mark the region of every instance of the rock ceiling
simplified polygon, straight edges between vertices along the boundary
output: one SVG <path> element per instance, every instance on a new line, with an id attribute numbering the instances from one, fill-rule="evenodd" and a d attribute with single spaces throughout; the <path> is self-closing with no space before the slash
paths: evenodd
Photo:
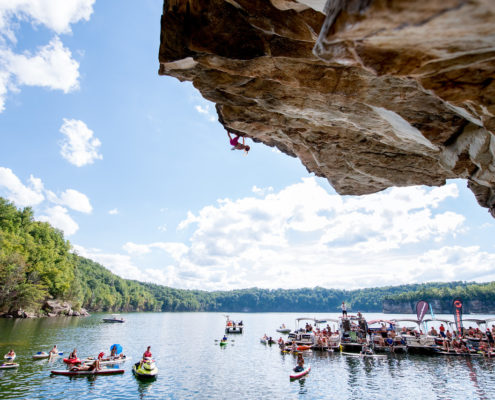
<path id="1" fill-rule="evenodd" d="M 452 178 L 466 179 L 479 204 L 495 216 L 495 0 L 352 0 L 290 0 L 165 0 L 161 23 L 160 64 L 159 73 L 192 82 L 205 98 L 215 103 L 220 122 L 230 131 L 277 148 L 289 155 L 298 157 L 309 171 L 326 178 L 338 193 L 358 195 L 376 192 L 392 186 L 426 185 L 437 186 Z"/>

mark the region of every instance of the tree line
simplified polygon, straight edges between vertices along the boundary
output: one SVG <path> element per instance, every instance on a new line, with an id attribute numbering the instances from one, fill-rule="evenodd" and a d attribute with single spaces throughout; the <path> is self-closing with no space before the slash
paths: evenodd
<path id="1" fill-rule="evenodd" d="M 18 209 L 11 203 L 0 197 L 0 312 L 9 312 L 20 309 L 38 311 L 46 299 L 52 298 L 71 301 L 74 309 L 83 307 L 91 311 L 210 311 L 233 312 L 339 312 L 342 300 L 355 312 L 381 312 L 383 300 L 388 299 L 401 301 L 426 300 L 459 296 L 467 300 L 472 299 L 495 300 L 495 282 L 480 284 L 461 282 L 417 284 L 381 287 L 353 290 L 328 289 L 319 287 L 295 289 L 267 289 L 253 288 L 225 291 L 182 290 L 154 284 L 124 279 L 114 274 L 100 264 L 71 252 L 71 246 L 61 231 L 44 222 L 34 221 L 32 208 Z"/>

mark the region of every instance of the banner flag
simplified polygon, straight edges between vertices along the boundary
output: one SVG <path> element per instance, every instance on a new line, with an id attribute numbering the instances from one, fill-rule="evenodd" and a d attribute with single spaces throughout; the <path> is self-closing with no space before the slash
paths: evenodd
<path id="1" fill-rule="evenodd" d="M 422 300 L 418 302 L 417 302 L 416 306 L 417 316 L 418 322 L 421 323 L 424 317 L 428 311 L 429 309 L 429 305 L 427 301 Z"/>
<path id="2" fill-rule="evenodd" d="M 462 317 L 462 301 L 459 297 L 453 301 L 454 321 L 455 319 L 455 321 L 457 333 L 461 335 L 463 334 Z"/>

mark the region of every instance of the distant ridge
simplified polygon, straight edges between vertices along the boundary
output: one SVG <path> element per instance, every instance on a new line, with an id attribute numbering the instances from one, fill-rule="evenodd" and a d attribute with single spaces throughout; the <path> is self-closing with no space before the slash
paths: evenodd
<path id="1" fill-rule="evenodd" d="M 495 312 L 495 282 L 479 284 L 462 282 L 414 284 L 352 290 L 328 289 L 319 287 L 295 289 L 266 289 L 254 288 L 226 291 L 183 290 L 154 284 L 123 279 L 96 262 L 72 253 L 70 243 L 64 239 L 63 233 L 44 222 L 35 221 L 31 208 L 18 209 L 11 203 L 0 197 L 0 313 L 7 315 L 21 315 L 18 310 L 28 310 L 37 315 L 44 315 L 41 310 L 47 299 L 57 299 L 70 302 L 73 310 L 78 310 L 83 307 L 90 311 L 181 311 L 245 312 L 339 312 L 342 301 L 346 302 L 351 312 L 403 312 L 422 299 L 439 303 L 435 313 L 442 313 L 442 304 L 450 304 L 453 297 L 461 297 L 467 306 L 465 312 Z"/>

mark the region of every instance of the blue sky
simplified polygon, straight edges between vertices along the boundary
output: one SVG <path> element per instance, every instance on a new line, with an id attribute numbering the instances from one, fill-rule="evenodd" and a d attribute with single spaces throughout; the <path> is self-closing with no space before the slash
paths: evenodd
<path id="1" fill-rule="evenodd" d="M 453 181 L 440 188 L 393 188 L 367 197 L 338 196 L 325 180 L 308 173 L 299 161 L 261 144 L 251 143 L 252 149 L 247 158 L 239 151 L 231 151 L 224 128 L 218 123 L 213 104 L 206 102 L 190 84 L 157 74 L 162 1 L 14 0 L 0 3 L 0 194 L 20 207 L 31 206 L 37 218 L 62 229 L 79 254 L 92 258 L 123 277 L 180 287 L 213 290 L 251 287 L 288 288 L 315 286 L 351 288 L 430 281 L 471 280 L 482 281 L 495 280 L 494 220 L 478 204 L 464 181 Z"/>

